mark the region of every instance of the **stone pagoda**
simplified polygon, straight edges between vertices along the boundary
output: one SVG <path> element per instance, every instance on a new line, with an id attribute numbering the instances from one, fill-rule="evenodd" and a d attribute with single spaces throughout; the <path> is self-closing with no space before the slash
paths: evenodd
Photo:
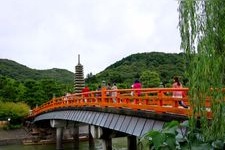
<path id="1" fill-rule="evenodd" d="M 74 87 L 74 92 L 77 93 L 81 93 L 83 88 L 84 88 L 85 84 L 83 70 L 83 65 L 80 64 L 80 56 L 78 53 L 78 63 L 75 67 L 75 72 Z"/>

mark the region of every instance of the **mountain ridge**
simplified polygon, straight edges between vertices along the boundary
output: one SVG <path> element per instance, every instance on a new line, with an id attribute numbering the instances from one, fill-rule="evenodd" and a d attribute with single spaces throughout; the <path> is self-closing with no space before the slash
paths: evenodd
<path id="1" fill-rule="evenodd" d="M 171 82 L 174 76 L 178 76 L 184 79 L 185 65 L 185 57 L 184 53 L 175 53 L 153 52 L 142 52 L 144 53 L 140 53 L 132 54 L 108 66 L 106 69 L 95 75 L 89 74 L 86 80 L 89 84 L 90 83 L 100 84 L 103 80 L 110 83 L 114 83 L 112 82 L 118 83 L 124 88 L 130 88 L 130 86 L 134 81 L 136 79 L 140 79 L 141 74 L 146 71 L 149 71 L 156 72 L 159 74 L 161 82 L 165 84 L 171 84 Z"/>
<path id="2" fill-rule="evenodd" d="M 23 64 L 21 64 L 13 60 L 7 59 L 0 59 L 0 75 L 9 77 L 19 81 L 22 81 L 26 79 L 33 79 L 37 80 L 49 78 L 47 79 L 54 79 L 62 83 L 73 83 L 74 73 L 71 72 L 65 69 L 54 68 L 50 69 L 42 69 L 44 70 L 30 68 Z"/>
<path id="3" fill-rule="evenodd" d="M 140 77 L 142 72 L 148 70 L 157 72 L 160 76 L 161 81 L 164 83 L 169 83 L 173 76 L 177 75 L 183 77 L 184 75 L 185 66 L 184 57 L 184 53 L 175 53 L 153 52 L 145 52 L 141 53 L 132 54 L 119 60 L 114 63 L 110 65 L 100 72 L 94 75 L 88 73 L 85 80 L 88 85 L 94 84 L 93 88 L 97 87 L 103 79 L 107 82 L 114 82 L 126 85 L 123 87 L 128 87 L 134 80 Z M 59 82 L 68 84 L 73 85 L 74 81 L 74 73 L 71 72 L 65 69 L 60 69 L 56 68 L 39 70 L 30 68 L 25 65 L 18 63 L 15 61 L 7 59 L 0 59 L 0 75 L 7 76 L 14 79 L 21 81 L 28 79 L 33 79 L 37 80 L 49 78 L 53 79 Z"/>

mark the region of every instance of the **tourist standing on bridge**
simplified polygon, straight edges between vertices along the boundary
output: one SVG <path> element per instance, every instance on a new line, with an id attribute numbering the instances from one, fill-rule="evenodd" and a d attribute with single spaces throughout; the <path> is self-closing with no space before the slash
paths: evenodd
<path id="1" fill-rule="evenodd" d="M 85 104 L 87 101 L 88 96 L 89 96 L 88 92 L 90 92 L 90 90 L 88 86 L 85 86 L 82 90 L 83 95 Z"/>
<path id="2" fill-rule="evenodd" d="M 111 84 L 109 82 L 106 87 L 106 91 L 107 90 L 111 90 Z M 106 93 L 107 96 L 110 96 L 110 92 L 108 91 Z"/>
<path id="3" fill-rule="evenodd" d="M 139 80 L 135 80 L 133 86 L 132 84 L 132 89 L 134 89 L 131 94 L 131 95 L 137 97 L 135 96 L 140 96 L 141 95 L 141 91 L 142 85 Z M 139 104 L 139 98 L 135 98 L 133 102 L 135 104 Z"/>
<path id="4" fill-rule="evenodd" d="M 179 77 L 174 77 L 174 82 L 172 86 L 174 88 L 182 88 L 182 85 L 178 78 Z M 182 99 L 183 97 L 183 91 L 173 91 L 173 93 L 172 97 L 175 98 L 181 98 Z M 178 103 L 179 101 L 179 105 L 183 106 L 184 108 L 188 108 L 188 106 L 186 106 L 182 100 L 179 100 Z"/>
<path id="5" fill-rule="evenodd" d="M 113 85 L 111 89 L 111 90 L 115 90 L 113 91 L 112 92 L 112 98 L 114 103 L 116 103 L 117 92 L 117 88 L 116 83 L 113 83 Z"/>
<path id="6" fill-rule="evenodd" d="M 135 80 L 135 81 L 132 88 L 135 89 L 141 89 L 142 87 L 142 85 L 139 80 Z M 133 92 L 139 96 L 141 95 L 141 91 L 139 90 L 135 90 L 135 92 Z"/>
<path id="7" fill-rule="evenodd" d="M 68 103 L 68 101 L 71 94 L 70 93 L 66 93 L 63 99 L 65 102 L 66 100 L 67 105 Z"/>
<path id="8" fill-rule="evenodd" d="M 96 90 L 96 97 L 100 97 L 101 95 L 101 89 L 102 89 L 100 84 Z"/>

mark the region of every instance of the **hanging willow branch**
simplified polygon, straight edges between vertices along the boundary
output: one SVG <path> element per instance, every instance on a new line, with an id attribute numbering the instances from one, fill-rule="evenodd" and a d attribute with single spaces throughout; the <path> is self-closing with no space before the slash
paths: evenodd
<path id="1" fill-rule="evenodd" d="M 179 1 L 179 26 L 181 38 L 182 39 L 181 46 L 186 55 L 186 60 L 187 68 L 186 73 L 189 80 L 190 98 L 190 103 L 193 109 L 191 120 L 193 130 L 196 126 L 197 119 L 200 119 L 201 128 L 204 134 L 205 140 L 212 140 L 225 137 L 225 106 L 224 99 L 225 95 L 222 91 L 225 81 L 225 77 L 224 73 L 225 69 L 225 18 L 224 20 L 225 12 L 225 1 L 221 0 L 194 1 L 194 0 Z M 210 109 L 205 107 L 206 99 L 209 99 L 211 103 L 211 111 L 213 116 L 213 120 L 208 120 L 207 116 L 207 112 Z M 199 115 L 199 118 L 195 117 Z"/>

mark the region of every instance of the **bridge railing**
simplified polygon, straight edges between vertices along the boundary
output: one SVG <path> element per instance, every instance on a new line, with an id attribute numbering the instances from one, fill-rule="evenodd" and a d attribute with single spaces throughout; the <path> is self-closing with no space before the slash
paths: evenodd
<path id="1" fill-rule="evenodd" d="M 101 91 L 94 91 L 82 93 L 71 94 L 71 95 L 54 98 L 51 100 L 32 110 L 31 116 L 35 116 L 44 112 L 45 112 L 60 108 L 64 108 L 87 107 L 98 107 L 102 108 L 111 107 L 117 109 L 130 109 L 134 111 L 139 110 L 147 111 L 151 111 L 157 113 L 168 113 L 182 115 L 187 116 L 191 113 L 192 109 L 190 107 L 186 109 L 179 105 L 179 101 L 183 101 L 187 105 L 189 106 L 188 95 L 188 88 L 153 88 L 131 89 L 127 89 L 107 90 L 103 88 Z M 174 98 L 171 94 L 175 91 L 179 91 L 186 94 L 181 98 Z M 206 105 L 209 109 L 209 117 L 210 115 L 210 104 L 207 100 Z"/>

